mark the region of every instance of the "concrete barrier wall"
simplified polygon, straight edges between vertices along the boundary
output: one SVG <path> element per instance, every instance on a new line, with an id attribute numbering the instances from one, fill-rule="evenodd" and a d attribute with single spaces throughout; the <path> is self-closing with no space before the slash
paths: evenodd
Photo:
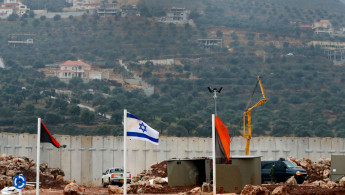
<path id="1" fill-rule="evenodd" d="M 65 174 L 64 180 L 74 180 L 79 183 L 95 185 L 100 185 L 102 172 L 111 167 L 123 167 L 123 137 L 103 136 L 71 136 L 55 135 L 55 137 L 62 145 L 66 143 L 67 147 L 58 149 L 48 143 L 41 143 L 41 156 L 40 163 L 48 163 L 49 167 L 60 168 L 64 170 Z M 147 142 L 135 140 L 128 140 L 127 145 L 128 154 L 127 159 L 127 166 L 133 176 L 148 168 L 155 163 L 169 159 L 174 158 L 212 157 L 212 142 L 211 138 L 180 137 L 160 137 L 160 145 L 157 146 Z M 345 138 L 308 138 L 286 137 L 254 137 L 251 142 L 250 149 L 250 155 L 257 155 L 262 156 L 262 160 L 274 160 L 282 157 L 286 158 L 292 156 L 299 158 L 307 157 L 316 162 L 319 158 L 330 158 L 332 154 L 345 154 Z M 0 153 L 5 153 L 17 156 L 25 156 L 36 160 L 36 134 L 22 134 L 0 133 Z M 231 155 L 244 155 L 246 140 L 242 137 L 233 137 L 231 143 Z"/>

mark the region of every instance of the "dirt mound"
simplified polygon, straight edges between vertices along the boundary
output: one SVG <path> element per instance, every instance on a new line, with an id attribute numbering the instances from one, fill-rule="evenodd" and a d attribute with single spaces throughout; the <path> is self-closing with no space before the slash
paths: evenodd
<path id="1" fill-rule="evenodd" d="M 304 158 L 297 160 L 296 158 L 292 157 L 288 158 L 288 160 L 292 162 L 298 166 L 301 167 L 306 170 L 308 175 L 308 180 L 306 180 L 310 183 L 315 181 L 322 180 L 328 181 L 328 179 L 330 172 L 331 163 L 331 159 L 327 158 L 329 159 L 322 158 L 315 162 L 311 160 L 308 158 Z"/>
<path id="2" fill-rule="evenodd" d="M 25 157 L 15 157 L 12 155 L 4 154 L 0 154 L 0 190 L 6 186 L 13 186 L 13 178 L 19 174 L 23 174 L 27 181 L 28 182 L 36 182 L 36 165 L 33 159 Z M 43 188 L 62 189 L 66 183 L 63 181 L 64 172 L 60 169 L 54 169 L 48 168 L 48 163 L 43 163 L 45 164 L 40 165 L 40 179 L 41 187 Z"/>

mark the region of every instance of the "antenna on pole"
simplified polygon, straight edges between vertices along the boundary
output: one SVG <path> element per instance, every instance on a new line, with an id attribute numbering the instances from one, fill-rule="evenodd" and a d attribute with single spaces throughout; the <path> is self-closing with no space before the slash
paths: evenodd
<path id="1" fill-rule="evenodd" d="M 223 87 L 220 87 L 219 91 L 217 88 L 210 89 L 212 88 L 210 87 L 208 87 L 209 92 L 215 94 L 213 96 L 215 103 L 215 114 L 217 117 L 217 106 L 216 101 L 217 97 L 217 93 L 220 93 L 222 91 Z"/>

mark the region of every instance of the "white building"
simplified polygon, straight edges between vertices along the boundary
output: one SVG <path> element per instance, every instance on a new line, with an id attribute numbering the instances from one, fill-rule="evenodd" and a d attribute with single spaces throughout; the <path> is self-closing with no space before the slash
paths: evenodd
<path id="1" fill-rule="evenodd" d="M 58 69 L 55 73 L 55 77 L 56 76 L 61 79 L 70 79 L 76 77 L 77 77 L 81 78 L 85 80 L 102 79 L 109 79 L 109 73 L 107 72 L 103 72 L 91 69 L 91 65 L 79 60 L 78 61 L 74 61 L 68 60 L 59 65 L 59 71 Z"/>
<path id="2" fill-rule="evenodd" d="M 167 22 L 184 22 L 188 20 L 190 12 L 191 11 L 184 8 L 179 8 L 173 7 L 167 12 L 165 20 Z"/>
<path id="3" fill-rule="evenodd" d="M 4 0 L 4 3 L 1 4 L 0 9 L 0 18 L 4 19 L 5 18 L 6 18 L 12 14 L 16 14 L 20 16 L 21 16 L 27 12 L 28 10 L 29 12 L 29 8 L 18 0 Z"/>
<path id="4" fill-rule="evenodd" d="M 319 34 L 320 33 L 327 33 L 332 34 L 334 31 L 333 27 L 330 21 L 328 20 L 320 20 L 320 22 L 316 22 L 312 24 L 312 28 L 315 32 L 315 33 Z"/>

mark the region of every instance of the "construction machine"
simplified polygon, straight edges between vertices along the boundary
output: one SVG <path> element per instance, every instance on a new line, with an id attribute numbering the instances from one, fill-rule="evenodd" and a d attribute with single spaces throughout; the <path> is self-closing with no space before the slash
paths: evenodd
<path id="1" fill-rule="evenodd" d="M 261 80 L 260 76 L 258 76 L 257 82 L 251 97 L 249 102 L 247 106 L 247 110 L 244 112 L 243 117 L 243 135 L 246 139 L 246 144 L 245 155 L 247 155 L 249 154 L 249 150 L 251 137 L 251 111 L 258 106 L 262 105 L 267 101 L 266 98 Z M 250 104 L 256 89 L 258 84 L 260 85 L 262 95 L 262 99 L 258 101 L 255 105 L 249 108 L 248 109 L 249 105 Z M 248 122 L 247 128 L 248 127 L 246 131 L 246 117 Z"/>

